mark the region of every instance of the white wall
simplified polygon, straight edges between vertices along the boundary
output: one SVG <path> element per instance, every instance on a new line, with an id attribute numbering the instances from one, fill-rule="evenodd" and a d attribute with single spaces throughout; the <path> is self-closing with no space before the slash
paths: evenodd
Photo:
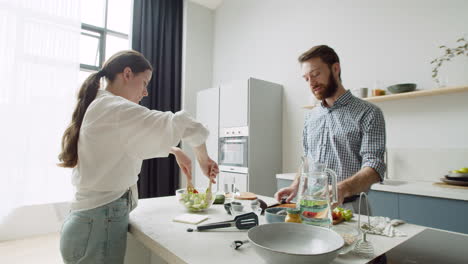
<path id="1" fill-rule="evenodd" d="M 301 78 L 297 58 L 300 54 L 314 45 L 327 44 L 334 48 L 340 57 L 345 89 L 364 87 L 374 88 L 376 81 L 381 88 L 395 83 L 412 82 L 418 83 L 418 89 L 430 89 L 436 86 L 431 77 L 431 60 L 440 55 L 438 45 L 454 46 L 456 39 L 468 32 L 468 1 L 460 0 L 408 0 L 376 1 L 372 0 L 332 1 L 299 0 L 293 1 L 269 0 L 225 0 L 215 13 L 213 85 L 229 80 L 245 78 L 250 76 L 284 84 L 283 119 L 283 171 L 294 172 L 302 152 L 301 139 L 304 111 L 301 106 L 311 103 L 312 99 L 305 82 Z M 438 178 L 447 169 L 468 165 L 468 131 L 468 103 L 466 94 L 379 103 L 387 120 L 388 147 L 390 151 L 390 177 Z M 449 85 L 468 84 L 468 65 L 466 58 L 453 63 L 448 74 L 442 67 L 442 73 L 448 76 Z"/>
<path id="2" fill-rule="evenodd" d="M 212 80 L 213 44 L 213 35 L 214 11 L 195 3 L 186 0 L 184 7 L 183 66 L 182 95 L 182 109 L 186 110 L 194 117 L 196 117 L 196 95 L 198 91 L 211 87 Z M 195 174 L 195 159 L 190 147 L 186 145 L 181 146 L 191 158 L 193 162 L 193 174 Z M 187 182 L 184 174 L 180 173 L 180 186 L 185 187 Z"/>
<path id="3" fill-rule="evenodd" d="M 46 204 L 25 206 L 14 209 L 11 213 L 0 221 L 0 242 L 2 241 L 25 238 L 27 237 L 52 233 L 59 232 L 61 228 L 64 219 L 68 213 L 69 209 L 69 202 L 64 202 L 62 203 Z"/>

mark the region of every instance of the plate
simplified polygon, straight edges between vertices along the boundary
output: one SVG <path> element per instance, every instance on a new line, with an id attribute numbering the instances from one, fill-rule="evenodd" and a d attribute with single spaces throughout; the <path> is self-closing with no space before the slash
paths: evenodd
<path id="1" fill-rule="evenodd" d="M 447 175 L 447 176 L 454 177 L 464 177 L 468 178 L 468 173 L 453 173 L 449 171 Z"/>
<path id="2" fill-rule="evenodd" d="M 464 182 L 466 181 L 452 180 L 450 180 L 445 178 L 441 178 L 440 180 L 445 183 L 449 184 L 450 185 L 467 186 L 468 186 L 468 181 Z"/>
<path id="3" fill-rule="evenodd" d="M 460 176 L 454 177 L 447 175 L 444 177 L 449 180 L 460 181 L 464 182 L 468 181 L 468 176 Z"/>

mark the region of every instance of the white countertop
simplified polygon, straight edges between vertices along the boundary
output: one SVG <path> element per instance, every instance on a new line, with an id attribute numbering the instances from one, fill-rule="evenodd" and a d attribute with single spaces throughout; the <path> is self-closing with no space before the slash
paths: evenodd
<path id="1" fill-rule="evenodd" d="M 445 187 L 442 187 L 434 185 L 434 182 L 426 181 L 409 181 L 386 179 L 383 184 L 378 183 L 371 186 L 372 190 L 389 192 L 432 197 L 450 199 L 461 200 L 468 201 L 468 189 L 461 189 Z M 276 177 L 278 179 L 288 180 L 292 180 L 296 177 L 296 173 L 285 173 L 281 174 L 277 174 Z"/>
<path id="2" fill-rule="evenodd" d="M 380 183 L 372 185 L 371 189 L 373 190 L 414 195 L 426 196 L 440 198 L 460 200 L 468 201 L 468 189 L 461 189 L 445 187 L 441 187 L 433 184 L 435 182 L 421 181 L 411 181 L 389 180 L 385 180 L 383 184 Z"/>
<path id="3" fill-rule="evenodd" d="M 171 221 L 174 217 L 187 212 L 177 202 L 175 196 L 165 197 L 140 200 L 138 206 L 130 215 L 130 225 L 129 232 L 154 253 L 170 263 L 199 263 L 203 264 L 210 263 L 236 264 L 241 263 L 266 263 L 254 251 L 253 245 L 247 244 L 236 251 L 229 246 L 235 240 L 247 240 L 247 232 L 226 228 L 203 232 L 186 232 L 187 228 L 191 228 L 195 226 Z M 376 257 L 384 253 L 424 230 L 425 227 L 409 224 L 404 224 L 397 228 L 409 236 L 392 238 L 374 235 L 369 235 L 368 239 L 373 243 Z M 222 205 L 214 205 L 202 214 L 208 215 L 209 219 L 203 223 L 231 220 L 231 216 L 226 213 Z M 350 253 L 345 255 L 337 257 L 332 263 L 339 263 L 356 264 L 365 263 L 370 260 L 360 258 Z M 270 204 L 272 198 L 259 196 L 263 200 Z M 260 225 L 265 223 L 264 215 L 259 217 Z M 356 221 L 351 221 L 345 224 L 357 225 Z"/>
<path id="4" fill-rule="evenodd" d="M 294 180 L 296 176 L 296 173 L 284 173 L 280 174 L 276 174 L 276 178 L 279 179 L 290 180 Z"/>

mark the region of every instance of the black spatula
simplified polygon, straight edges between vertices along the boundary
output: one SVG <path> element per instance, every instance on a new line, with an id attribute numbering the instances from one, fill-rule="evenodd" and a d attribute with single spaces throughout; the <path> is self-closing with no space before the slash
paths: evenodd
<path id="1" fill-rule="evenodd" d="M 221 228 L 232 227 L 234 226 L 242 230 L 249 229 L 253 227 L 258 225 L 258 217 L 254 212 L 250 212 L 245 214 L 239 215 L 234 218 L 234 220 L 219 222 L 203 225 L 197 226 L 197 231 L 202 231 L 212 229 Z"/>

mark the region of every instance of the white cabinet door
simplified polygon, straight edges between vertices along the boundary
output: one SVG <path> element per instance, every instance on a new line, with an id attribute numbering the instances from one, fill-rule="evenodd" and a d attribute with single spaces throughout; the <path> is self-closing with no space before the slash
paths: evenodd
<path id="1" fill-rule="evenodd" d="M 218 146 L 219 124 L 219 88 L 209 88 L 201 91 L 197 93 L 196 119 L 207 127 L 210 132 L 210 134 L 206 142 L 206 145 L 209 156 L 215 161 L 218 162 Z M 195 165 L 195 175 L 194 184 L 199 187 L 203 187 L 208 186 L 208 179 L 202 172 L 199 166 L 198 162 L 194 161 Z M 215 184 L 211 187 L 216 190 Z"/>
<path id="2" fill-rule="evenodd" d="M 247 192 L 248 190 L 248 174 L 238 173 L 234 173 L 230 172 L 220 171 L 218 178 L 219 187 L 218 187 L 220 191 L 226 193 L 232 191 L 228 189 L 232 186 L 230 184 L 234 183 L 234 187 L 238 190 L 242 192 Z"/>
<path id="3" fill-rule="evenodd" d="M 248 83 L 247 79 L 242 81 L 234 81 L 224 84 L 220 85 L 220 128 L 237 127 L 248 126 Z"/>

